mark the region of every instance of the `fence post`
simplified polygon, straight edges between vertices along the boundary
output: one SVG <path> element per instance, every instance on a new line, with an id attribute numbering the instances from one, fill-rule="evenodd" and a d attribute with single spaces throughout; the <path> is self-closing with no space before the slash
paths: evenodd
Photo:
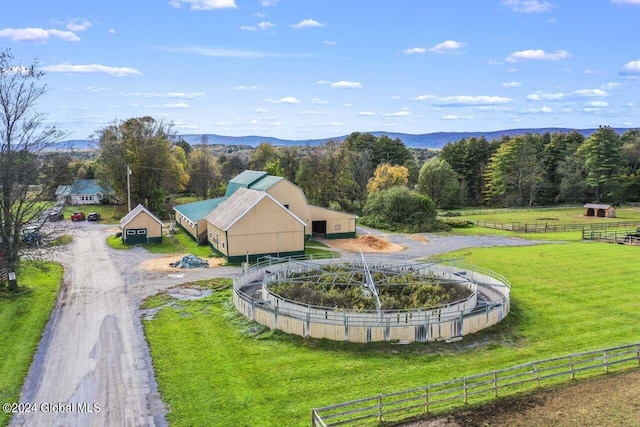
<path id="1" fill-rule="evenodd" d="M 494 397 L 498 398 L 498 381 L 497 372 L 494 372 Z"/>
<path id="2" fill-rule="evenodd" d="M 637 352 L 636 350 L 639 366 L 640 364 L 640 343 L 638 343 L 637 345 L 636 343 L 637 350 Z"/>
<path id="3" fill-rule="evenodd" d="M 605 349 L 604 354 L 604 358 L 603 360 L 605 369 L 605 373 L 608 373 L 608 368 L 607 353 Z"/>
<path id="4" fill-rule="evenodd" d="M 379 421 L 382 422 L 383 420 L 382 401 L 382 397 L 380 394 L 378 397 L 378 403 Z"/>
<path id="5" fill-rule="evenodd" d="M 537 363 L 534 363 L 534 369 L 536 376 L 537 387 L 539 388 L 540 386 L 540 378 L 538 370 Z"/>
<path id="6" fill-rule="evenodd" d="M 575 378 L 575 373 L 574 369 L 573 356 L 569 356 L 571 372 L 571 377 L 573 381 Z"/>
<path id="7" fill-rule="evenodd" d="M 467 383 L 467 379 L 465 376 L 463 383 L 464 396 L 464 400 L 465 406 L 468 402 L 468 394 Z"/>
<path id="8" fill-rule="evenodd" d="M 425 412 L 428 416 L 429 412 L 429 386 L 426 386 L 425 389 Z"/>

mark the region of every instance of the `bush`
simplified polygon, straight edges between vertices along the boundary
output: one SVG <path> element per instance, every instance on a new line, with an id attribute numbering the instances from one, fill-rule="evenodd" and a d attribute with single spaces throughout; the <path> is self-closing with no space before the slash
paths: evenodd
<path id="1" fill-rule="evenodd" d="M 408 232 L 425 231 L 433 231 L 441 227 L 436 220 L 436 211 L 433 203 L 429 197 L 410 190 L 402 185 L 385 190 L 370 192 L 364 207 L 364 215 L 360 222 L 365 225 L 392 231 Z"/>

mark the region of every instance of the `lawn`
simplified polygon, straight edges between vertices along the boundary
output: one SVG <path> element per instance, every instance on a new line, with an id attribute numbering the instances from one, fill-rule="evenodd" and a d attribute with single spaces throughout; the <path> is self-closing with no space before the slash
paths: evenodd
<path id="1" fill-rule="evenodd" d="M 485 221 L 492 223 L 522 223 L 533 224 L 537 223 L 541 224 L 548 223 L 549 225 L 562 224 L 589 224 L 595 222 L 601 223 L 606 222 L 640 221 L 640 209 L 628 207 L 624 207 L 616 209 L 616 218 L 600 218 L 584 217 L 584 209 L 581 207 L 574 208 L 552 209 L 530 209 L 514 211 L 498 210 L 480 214 L 466 215 L 464 211 L 460 211 L 461 216 L 472 220 Z"/>
<path id="2" fill-rule="evenodd" d="M 181 254 L 186 253 L 193 254 L 202 258 L 209 258 L 214 256 L 212 249 L 207 245 L 197 245 L 185 232 L 180 230 L 176 234 L 170 235 L 164 235 L 162 243 L 151 243 L 143 245 L 145 249 L 154 254 L 172 254 L 176 253 Z M 123 243 L 121 238 L 116 237 L 113 235 L 107 238 L 108 245 L 117 250 L 126 250 L 132 247 Z"/>
<path id="3" fill-rule="evenodd" d="M 18 294 L 10 294 L 4 289 L 0 290 L 0 403 L 13 402 L 18 402 L 22 385 L 27 374 L 43 330 L 48 320 L 53 307 L 62 281 L 63 269 L 59 264 L 47 262 L 27 262 L 18 271 L 18 277 L 19 283 L 22 288 Z M 9 415 L 2 412 L 0 416 L 0 425 L 7 425 L 10 419 Z"/>
<path id="4" fill-rule="evenodd" d="M 116 224 L 127 214 L 127 205 L 83 205 L 81 206 L 67 206 L 63 209 L 63 213 L 65 220 L 70 220 L 71 214 L 74 212 L 82 211 L 87 215 L 92 212 L 96 212 L 100 214 L 101 218 L 101 223 Z"/>
<path id="5" fill-rule="evenodd" d="M 310 255 L 331 256 L 336 254 L 330 247 L 325 244 L 314 239 L 309 239 L 311 240 L 305 241 L 305 255 Z"/>
<path id="6" fill-rule="evenodd" d="M 504 274 L 512 284 L 512 312 L 501 324 L 456 343 L 419 343 L 408 345 L 382 343 L 366 345 L 307 339 L 291 336 L 253 324 L 238 315 L 230 300 L 231 292 L 228 288 L 198 301 L 178 301 L 160 310 L 155 319 L 143 322 L 149 344 L 160 390 L 170 409 L 168 419 L 173 426 L 206 425 L 308 425 L 311 408 L 442 381 L 540 359 L 582 351 L 637 342 L 640 331 L 640 285 L 636 279 L 640 274 L 640 248 L 617 245 L 572 242 L 565 244 L 549 244 L 526 247 L 480 248 L 457 251 L 447 255 Z"/>

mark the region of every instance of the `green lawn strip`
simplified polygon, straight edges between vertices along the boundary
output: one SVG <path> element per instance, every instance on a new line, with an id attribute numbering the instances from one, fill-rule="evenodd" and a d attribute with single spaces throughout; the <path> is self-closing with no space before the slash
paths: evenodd
<path id="1" fill-rule="evenodd" d="M 66 206 L 63 211 L 64 219 L 70 221 L 71 214 L 75 212 L 82 211 L 87 215 L 92 212 L 96 212 L 100 214 L 101 218 L 100 222 L 108 224 L 117 224 L 127 213 L 127 207 L 124 205 L 79 205 L 77 206 Z"/>
<path id="2" fill-rule="evenodd" d="M 602 218 L 584 217 L 584 209 L 581 207 L 557 209 L 534 209 L 515 211 L 498 211 L 480 214 L 468 215 L 467 218 L 476 221 L 485 221 L 491 223 L 499 223 L 510 224 L 514 223 L 541 224 L 557 225 L 562 224 L 590 224 L 595 222 L 599 223 L 633 221 L 640 221 L 640 210 L 636 208 L 620 208 L 616 209 L 616 218 Z M 464 211 L 461 211 L 461 217 L 465 218 Z"/>
<path id="3" fill-rule="evenodd" d="M 503 230 L 497 230 L 474 226 L 466 228 L 458 228 L 452 229 L 451 234 L 464 235 L 495 235 L 533 240 L 552 241 L 582 241 L 582 231 L 551 232 L 543 233 L 519 233 Z"/>
<path id="4" fill-rule="evenodd" d="M 49 319 L 62 280 L 63 270 L 61 265 L 49 262 L 24 262 L 18 271 L 18 277 L 19 283 L 22 288 L 20 292 L 14 295 L 9 293 L 4 289 L 0 291 L 0 403 L 18 402 L 22 385 L 26 376 L 46 324 Z M 0 412 L 0 426 L 8 425 L 11 416 Z"/>
<path id="5" fill-rule="evenodd" d="M 171 425 L 308 425 L 311 408 L 424 385 L 546 358 L 629 343 L 637 342 L 640 331 L 639 297 L 640 286 L 635 279 L 640 273 L 639 248 L 590 243 L 574 242 L 513 248 L 482 248 L 457 251 L 447 256 L 465 258 L 468 263 L 488 268 L 505 275 L 513 286 L 512 313 L 498 325 L 454 344 L 434 343 L 399 345 L 388 343 L 362 345 L 328 341 L 308 340 L 272 331 L 253 336 L 246 331 L 265 329 L 240 318 L 230 300 L 231 290 L 218 292 L 202 300 L 176 303 L 171 307 L 161 309 L 155 320 L 145 321 L 145 331 L 150 345 L 160 389 L 171 410 L 168 416 Z"/>
<path id="6" fill-rule="evenodd" d="M 173 235 L 164 235 L 162 243 L 151 243 L 143 245 L 145 249 L 154 254 L 161 254 L 186 253 L 193 254 L 202 258 L 209 258 L 215 256 L 209 245 L 198 245 L 188 236 L 183 232 L 179 232 Z M 112 235 L 107 238 L 107 243 L 111 248 L 119 250 L 126 250 L 135 246 L 123 244 L 121 238 Z"/>
<path id="7" fill-rule="evenodd" d="M 120 237 L 116 237 L 115 235 L 110 235 L 106 240 L 108 245 L 112 248 L 118 250 L 126 250 L 131 248 L 131 246 L 125 245 Z"/>

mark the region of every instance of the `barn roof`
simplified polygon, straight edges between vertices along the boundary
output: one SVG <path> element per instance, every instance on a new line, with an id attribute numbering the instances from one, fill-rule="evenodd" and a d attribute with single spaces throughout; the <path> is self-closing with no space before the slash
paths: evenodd
<path id="1" fill-rule="evenodd" d="M 610 204 L 596 204 L 588 203 L 584 205 L 584 208 L 601 209 L 608 209 L 612 207 L 612 205 Z"/>
<path id="2" fill-rule="evenodd" d="M 70 190 L 70 194 L 75 195 L 95 195 L 99 193 L 104 194 L 109 194 L 113 191 L 108 191 L 99 184 L 97 180 L 89 179 L 77 179 L 71 186 Z"/>
<path id="3" fill-rule="evenodd" d="M 162 226 L 163 224 L 158 218 L 141 204 L 139 204 L 133 209 L 124 217 L 120 220 L 120 227 L 122 228 L 126 226 L 130 222 L 141 213 L 145 213 L 157 222 Z"/>
<path id="4" fill-rule="evenodd" d="M 267 172 L 261 171 L 246 170 L 241 173 L 229 181 L 227 187 L 225 195 L 226 197 L 230 197 L 232 195 L 240 188 L 249 188 L 250 186 L 266 176 L 268 176 Z"/>
<path id="5" fill-rule="evenodd" d="M 225 200 L 228 198 L 226 197 L 222 197 L 220 198 L 210 199 L 186 204 L 174 206 L 173 209 L 181 214 L 189 220 L 195 223 L 200 220 L 204 219 Z"/>
<path id="6" fill-rule="evenodd" d="M 239 188 L 234 194 L 222 203 L 212 212 L 207 217 L 207 221 L 222 231 L 227 231 L 239 220 L 245 215 L 264 198 L 268 198 L 281 207 L 282 210 L 294 218 L 304 226 L 307 224 L 283 206 L 267 193 L 263 191 L 259 191 L 243 188 Z"/>
<path id="7" fill-rule="evenodd" d="M 56 196 L 66 196 L 70 194 L 71 186 L 72 185 L 59 185 L 56 190 L 55 193 Z"/>
<path id="8" fill-rule="evenodd" d="M 249 186 L 248 188 L 255 190 L 262 191 L 266 190 L 278 182 L 282 181 L 285 178 L 270 175 L 266 175 L 260 179 Z"/>

